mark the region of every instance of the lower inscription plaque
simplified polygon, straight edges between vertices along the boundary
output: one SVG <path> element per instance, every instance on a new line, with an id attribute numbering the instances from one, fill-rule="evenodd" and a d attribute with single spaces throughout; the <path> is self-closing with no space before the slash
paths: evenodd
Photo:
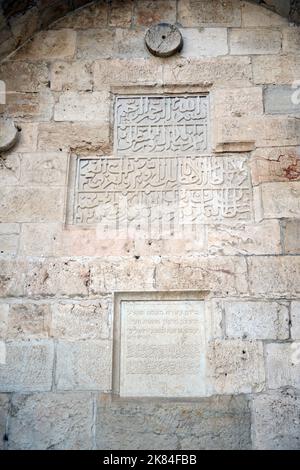
<path id="1" fill-rule="evenodd" d="M 121 303 L 121 319 L 120 380 L 120 396 L 156 396 L 175 397 L 196 396 L 204 392 L 205 348 L 205 325 L 204 302 L 193 300 L 172 301 L 157 300 L 153 301 L 126 301 Z"/>

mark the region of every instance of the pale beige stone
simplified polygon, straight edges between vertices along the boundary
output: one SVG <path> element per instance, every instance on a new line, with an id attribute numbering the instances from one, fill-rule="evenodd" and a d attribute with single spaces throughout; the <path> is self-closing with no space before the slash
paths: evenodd
<path id="1" fill-rule="evenodd" d="M 68 154 L 64 152 L 40 152 L 36 153 L 23 153 L 21 156 L 21 184 L 30 186 L 37 185 L 58 186 L 64 186 L 67 181 L 67 174 Z"/>
<path id="2" fill-rule="evenodd" d="M 80 61 L 76 62 L 68 62 L 60 61 L 51 64 L 50 72 L 50 76 L 51 90 L 56 91 L 91 91 L 93 88 L 93 66 L 92 62 L 85 62 Z"/>
<path id="3" fill-rule="evenodd" d="M 207 242 L 209 255 L 225 255 L 248 254 L 252 255 L 275 254 L 280 254 L 281 252 L 280 226 L 278 221 L 268 220 L 260 223 L 240 225 L 233 227 L 225 225 L 212 225 L 207 227 Z"/>
<path id="4" fill-rule="evenodd" d="M 19 139 L 14 148 L 14 152 L 32 152 L 36 151 L 37 147 L 37 139 L 38 123 L 26 122 L 21 122 L 15 119 L 15 123 L 20 130 L 19 135 Z"/>
<path id="5" fill-rule="evenodd" d="M 53 30 L 43 31 L 36 33 L 32 40 L 28 42 L 19 50 L 14 54 L 13 59 L 16 60 L 42 60 L 46 59 L 47 61 L 55 59 L 71 59 L 74 57 L 76 44 L 76 32 L 69 29 L 63 29 L 58 31 Z"/>
<path id="6" fill-rule="evenodd" d="M 281 31 L 266 29 L 243 29 L 232 29 L 229 34 L 229 41 L 230 53 L 233 55 L 245 55 L 276 54 L 281 51 Z"/>
<path id="7" fill-rule="evenodd" d="M 105 234 L 99 235 L 96 229 L 88 230 L 83 230 L 79 228 L 78 229 L 73 226 L 69 226 L 67 230 L 63 230 L 60 237 L 60 246 L 57 248 L 60 255 L 65 256 L 127 256 L 131 254 L 133 255 L 136 253 L 134 240 L 125 237 L 108 236 L 104 238 Z M 144 254 L 149 256 L 149 251 Z"/>
<path id="8" fill-rule="evenodd" d="M 204 56 L 214 57 L 228 54 L 227 33 L 227 28 L 206 28 L 200 29 L 186 28 L 181 30 L 183 38 L 183 48 L 180 54 L 183 57 L 196 57 L 196 58 Z"/>
<path id="9" fill-rule="evenodd" d="M 253 295 L 280 296 L 282 299 L 285 296 L 293 296 L 300 292 L 299 276 L 300 274 L 300 261 L 298 257 L 289 256 L 265 257 L 262 256 L 258 257 L 248 257 L 248 269 L 250 293 Z"/>
<path id="10" fill-rule="evenodd" d="M 214 119 L 222 120 L 228 117 L 257 116 L 261 116 L 263 113 L 263 108 L 262 87 L 248 87 L 246 88 L 238 88 L 234 89 L 222 88 L 217 88 L 214 90 L 212 95 L 213 101 Z"/>
<path id="11" fill-rule="evenodd" d="M 46 88 L 37 93 L 26 93 L 12 92 L 7 95 L 6 105 L 0 105 L 0 114 L 2 108 L 16 121 L 24 122 L 25 121 L 29 122 L 36 121 L 47 121 L 51 120 L 53 114 L 54 98 L 48 88 Z"/>
<path id="12" fill-rule="evenodd" d="M 69 151 L 84 155 L 89 154 L 96 155 L 111 154 L 111 144 L 108 124 L 101 124 L 90 122 L 88 123 L 52 122 L 50 123 L 43 123 L 39 124 L 38 133 L 38 150 L 47 152 L 51 151 Z"/>
<path id="13" fill-rule="evenodd" d="M 51 317 L 50 306 L 46 304 L 22 303 L 15 303 L 9 305 L 9 312 L 7 324 L 7 340 L 18 340 L 39 339 L 48 338 L 50 335 L 50 325 Z"/>
<path id="14" fill-rule="evenodd" d="M 263 8 L 259 5 L 255 5 L 250 3 L 246 1 L 242 3 L 242 26 L 247 28 L 248 27 L 278 27 L 283 26 L 288 24 L 288 20 L 282 16 L 276 13 L 269 9 Z"/>
<path id="15" fill-rule="evenodd" d="M 185 59 L 178 59 L 175 61 L 171 58 L 165 63 L 163 68 L 164 74 L 164 83 L 173 85 L 180 84 L 228 84 L 231 88 L 235 86 L 248 86 L 252 77 L 252 71 L 250 58 L 246 57 L 222 57 L 218 58 L 208 59 L 207 58 L 191 60 Z"/>
<path id="16" fill-rule="evenodd" d="M 299 54 L 300 44 L 300 28 L 296 26 L 291 26 L 283 29 L 283 52 L 287 54 L 293 54 L 297 55 Z"/>
<path id="17" fill-rule="evenodd" d="M 266 352 L 266 359 L 267 381 L 268 387 L 271 389 L 275 389 L 287 386 L 291 386 L 296 388 L 300 388 L 300 342 L 286 343 L 278 343 L 266 344 L 265 348 Z"/>
<path id="18" fill-rule="evenodd" d="M 234 300 L 222 302 L 222 307 L 225 319 L 225 331 L 226 337 L 231 338 L 258 340 L 283 340 L 289 338 L 289 317 L 288 304 L 283 302 L 257 301 Z"/>
<path id="19" fill-rule="evenodd" d="M 24 289 L 25 271 L 26 265 L 24 261 L 12 258 L 13 259 L 0 258 L 0 297 L 16 297 L 24 295 Z"/>
<path id="20" fill-rule="evenodd" d="M 300 301 L 293 301 L 291 304 L 291 336 L 293 340 L 300 340 Z"/>
<path id="21" fill-rule="evenodd" d="M 95 59 L 109 57 L 113 56 L 113 50 L 115 39 L 115 30 L 105 29 L 87 29 L 89 30 L 77 31 L 77 59 Z"/>
<path id="22" fill-rule="evenodd" d="M 300 182 L 293 182 L 267 183 L 261 185 L 261 193 L 263 213 L 263 217 L 267 219 L 270 218 L 284 218 L 288 217 L 293 218 L 298 218 L 300 215 Z"/>
<path id="23" fill-rule="evenodd" d="M 260 392 L 264 389 L 265 379 L 264 365 L 263 346 L 261 342 L 257 341 L 245 341 L 236 339 L 232 340 L 217 340 L 210 343 L 208 354 L 208 369 L 209 379 L 211 380 L 212 388 L 216 394 L 226 394 L 231 393 L 235 394 Z"/>
<path id="24" fill-rule="evenodd" d="M 297 219 L 293 219 L 291 220 L 287 220 L 283 222 L 282 226 L 284 234 L 284 245 L 285 253 L 288 254 L 300 254 L 300 221 Z"/>
<path id="25" fill-rule="evenodd" d="M 172 0 L 139 0 L 136 5 L 135 11 L 134 20 L 135 25 L 144 27 L 151 26 L 156 23 L 169 23 L 174 24 L 176 21 L 176 1 Z"/>
<path id="26" fill-rule="evenodd" d="M 253 73 L 254 83 L 259 84 L 291 84 L 297 80 L 299 80 L 300 70 L 300 59 L 299 55 L 289 55 L 275 56 L 269 55 L 271 56 L 257 56 L 252 58 L 253 64 Z"/>
<path id="27" fill-rule="evenodd" d="M 84 301 L 73 303 L 61 303 L 52 305 L 51 309 L 52 313 L 51 334 L 54 337 L 59 339 L 74 340 L 99 339 L 110 339 L 112 307 L 111 301 L 108 297 L 104 297 L 95 302 L 90 302 Z"/>
<path id="28" fill-rule="evenodd" d="M 0 341 L 5 341 L 7 337 L 8 321 L 9 308 L 9 304 L 4 303 L 0 303 Z"/>
<path id="29" fill-rule="evenodd" d="M 64 28 L 68 28 L 72 30 L 87 30 L 93 28 L 101 28 L 107 26 L 108 16 L 108 3 L 104 0 L 98 0 L 96 3 L 94 2 L 90 5 L 76 11 L 72 12 L 65 16 L 54 24 L 52 28 L 59 29 Z"/>
<path id="30" fill-rule="evenodd" d="M 0 217 L 2 222 L 59 222 L 63 220 L 64 202 L 64 190 L 59 188 L 50 188 L 44 187 L 28 188 L 8 186 L 0 188 Z"/>
<path id="31" fill-rule="evenodd" d="M 130 27 L 132 22 L 133 9 L 134 5 L 134 0 L 112 0 L 111 5 L 110 16 L 109 21 L 109 25 L 113 27 Z"/>
<path id="32" fill-rule="evenodd" d="M 16 255 L 18 250 L 19 236 L 19 234 L 4 234 L 0 233 L 0 254 L 9 255 Z"/>
<path id="33" fill-rule="evenodd" d="M 24 288 L 27 296 L 31 297 L 40 296 L 67 296 L 71 297 L 88 295 L 89 287 L 90 272 L 88 266 L 83 262 L 70 259 L 59 259 L 52 261 L 43 259 L 30 262 L 26 272 L 26 280 Z"/>
<path id="34" fill-rule="evenodd" d="M 94 90 L 102 90 L 106 87 L 115 85 L 118 86 L 122 85 L 127 86 L 136 86 L 136 84 L 155 84 L 153 83 L 162 84 L 162 65 L 154 58 L 146 59 L 140 58 L 142 59 L 102 59 L 95 61 L 94 72 L 94 83 L 95 81 Z"/>
<path id="35" fill-rule="evenodd" d="M 54 121 L 96 121 L 104 123 L 109 121 L 109 115 L 110 107 L 109 94 L 106 92 L 81 92 L 79 93 L 71 91 L 66 91 L 60 95 L 59 100 L 54 109 Z"/>
<path id="36" fill-rule="evenodd" d="M 275 148 L 267 149 L 269 148 L 258 149 L 253 153 L 250 164 L 251 170 L 252 181 L 254 185 L 267 182 L 279 182 L 296 181 L 300 179 L 300 161 L 298 147 L 278 147 L 280 148 Z"/>
<path id="37" fill-rule="evenodd" d="M 12 341 L 6 342 L 6 364 L 0 364 L 0 391 L 11 392 L 47 391 L 51 389 L 52 383 L 52 374 L 54 355 L 54 348 L 53 343 L 47 340 L 32 340 L 31 342 L 25 341 Z"/>
<path id="38" fill-rule="evenodd" d="M 49 74 L 47 64 L 46 62 L 31 62 L 7 61 L 0 65 L 0 78 L 5 81 L 7 92 L 17 92 L 28 93 L 37 92 L 47 86 L 49 79 Z"/>
<path id="39" fill-rule="evenodd" d="M 57 256 L 61 251 L 62 228 L 62 224 L 56 223 L 47 223 L 42 223 L 44 224 L 36 223 L 23 223 L 20 238 L 19 254 L 22 256 L 42 256 L 46 257 L 51 256 Z"/>
<path id="40" fill-rule="evenodd" d="M 9 186 L 12 185 L 18 185 L 20 182 L 20 158 L 19 154 L 13 153 L 8 153 L 7 155 L 0 157 L 0 176 L 2 183 Z"/>
<path id="41" fill-rule="evenodd" d="M 56 383 L 58 390 L 88 390 L 109 391 L 111 388 L 111 367 L 112 357 L 111 342 L 106 340 L 89 340 L 72 342 L 60 340 L 57 345 Z"/>
<path id="42" fill-rule="evenodd" d="M 150 53 L 147 49 L 144 39 L 144 30 L 130 30 L 119 28 L 117 28 L 114 43 L 113 51 L 112 56 L 118 58 L 146 58 L 150 56 Z"/>
<path id="43" fill-rule="evenodd" d="M 25 394 L 14 395 L 12 405 L 14 412 L 10 418 L 9 449 L 24 450 L 90 450 L 93 446 L 92 427 L 93 429 L 93 398 L 91 393 L 56 393 Z"/>
<path id="44" fill-rule="evenodd" d="M 210 2 L 203 0 L 179 0 L 178 7 L 178 20 L 180 24 L 185 27 L 197 27 L 206 25 L 213 26 L 223 26 L 232 27 L 241 25 L 241 17 L 240 2 L 236 0 L 231 0 L 224 2 L 220 2 L 217 0 L 210 0 Z"/>

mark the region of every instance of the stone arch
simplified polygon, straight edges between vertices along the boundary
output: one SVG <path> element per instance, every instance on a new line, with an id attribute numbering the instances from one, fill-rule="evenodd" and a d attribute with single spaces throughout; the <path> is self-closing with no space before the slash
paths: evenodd
<path id="1" fill-rule="evenodd" d="M 29 39 L 38 31 L 46 28 L 52 23 L 63 17 L 68 13 L 86 5 L 93 3 L 89 0 L 57 0 L 53 2 L 46 0 L 2 0 L 0 7 L 0 60 L 7 56 Z M 289 19 L 290 21 L 300 25 L 300 0 L 249 0 L 250 2 L 258 4 L 280 15 Z M 116 0 L 105 0 L 110 7 L 114 2 L 120 9 L 127 2 Z M 129 0 L 134 4 L 134 0 Z"/>

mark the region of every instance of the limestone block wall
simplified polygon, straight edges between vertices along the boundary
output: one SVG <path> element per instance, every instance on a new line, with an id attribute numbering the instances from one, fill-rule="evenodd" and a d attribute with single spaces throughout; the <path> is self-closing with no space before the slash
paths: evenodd
<path id="1" fill-rule="evenodd" d="M 246 1 L 143 0 L 139 1 L 94 2 L 66 15 L 40 31 L 0 63 L 0 79 L 6 83 L 6 104 L 0 105 L 0 113 L 13 119 L 19 129 L 19 142 L 13 149 L 0 155 L 0 435 L 0 449 L 214 449 L 300 449 L 300 443 L 300 122 L 299 117 L 300 29 L 282 16 Z M 108 237 L 100 234 L 94 226 L 67 223 L 70 186 L 70 167 L 77 157 L 98 158 L 107 156 L 116 158 L 114 142 L 114 102 L 117 95 L 179 95 L 208 93 L 210 113 L 210 156 L 222 160 L 231 158 L 249 170 L 250 197 L 246 221 L 233 215 L 226 221 L 209 221 L 202 224 L 197 237 L 179 238 Z M 115 292 L 174 291 L 203 291 L 210 332 L 206 363 L 210 394 L 189 399 L 155 398 L 122 398 L 112 394 L 112 368 L 114 297 Z M 151 56 L 144 45 L 145 29 L 157 22 L 177 23 L 182 33 L 185 45 L 179 54 L 164 60 Z"/>

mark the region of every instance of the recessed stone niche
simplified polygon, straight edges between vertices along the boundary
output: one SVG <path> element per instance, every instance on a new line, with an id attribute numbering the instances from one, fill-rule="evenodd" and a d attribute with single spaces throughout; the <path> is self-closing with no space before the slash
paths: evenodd
<path id="1" fill-rule="evenodd" d="M 122 397 L 193 397 L 206 395 L 206 350 L 207 346 L 205 305 L 203 292 L 188 292 L 138 293 L 119 293 L 115 295 L 113 387 L 114 392 Z"/>

